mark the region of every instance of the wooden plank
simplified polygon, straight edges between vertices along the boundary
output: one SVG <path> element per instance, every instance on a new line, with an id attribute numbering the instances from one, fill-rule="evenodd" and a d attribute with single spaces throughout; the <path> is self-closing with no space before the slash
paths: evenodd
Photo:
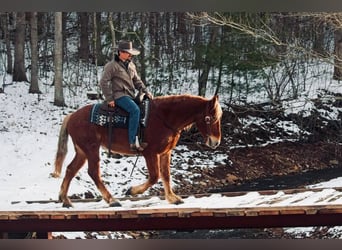
<path id="1" fill-rule="evenodd" d="M 121 217 L 121 215 L 115 212 L 114 213 L 110 213 L 108 217 L 108 219 L 120 219 Z"/>
<path id="2" fill-rule="evenodd" d="M 342 208 L 340 207 L 336 207 L 336 208 L 329 206 L 331 207 L 322 208 L 317 211 L 318 214 L 329 214 L 333 213 L 336 214 L 334 213 L 342 214 Z"/>
<path id="3" fill-rule="evenodd" d="M 116 212 L 121 215 L 119 216 L 124 219 L 127 218 L 138 218 L 138 215 L 137 210 L 123 210 Z"/>
<path id="4" fill-rule="evenodd" d="M 280 213 L 280 211 L 278 210 L 261 210 L 263 211 L 259 211 L 258 214 L 259 216 L 272 215 L 279 215 Z"/>
<path id="5" fill-rule="evenodd" d="M 247 209 L 246 211 L 245 209 L 244 215 L 247 216 L 258 216 L 259 214 L 259 212 L 255 210 L 253 210 Z"/>
<path id="6" fill-rule="evenodd" d="M 318 213 L 318 209 L 314 208 L 303 208 L 305 212 L 305 214 L 310 215 L 314 215 Z"/>
<path id="7" fill-rule="evenodd" d="M 198 217 L 209 216 L 213 216 L 213 212 L 212 211 L 204 210 L 199 210 L 201 211 L 196 211 L 191 213 L 191 217 Z"/>
<path id="8" fill-rule="evenodd" d="M 93 212 L 89 212 L 91 213 L 82 213 L 78 214 L 78 219 L 97 219 L 97 214 Z"/>
<path id="9" fill-rule="evenodd" d="M 178 217 L 179 215 L 178 211 L 172 211 L 174 212 L 168 211 L 170 212 L 166 212 L 166 217 Z"/>
<path id="10" fill-rule="evenodd" d="M 45 219 L 49 219 L 52 217 L 48 214 L 38 214 L 38 216 L 40 220 Z"/>
<path id="11" fill-rule="evenodd" d="M 245 216 L 247 215 L 245 210 L 243 209 L 227 209 L 226 211 L 226 215 L 229 216 Z"/>
<path id="12" fill-rule="evenodd" d="M 108 217 L 108 214 L 103 214 L 101 213 L 96 215 L 97 219 L 108 219 L 109 215 Z"/>
<path id="13" fill-rule="evenodd" d="M 280 215 L 287 215 L 302 214 L 306 214 L 306 213 L 305 209 L 297 208 L 290 209 L 290 208 L 288 209 L 282 209 L 278 212 L 280 212 Z"/>
<path id="14" fill-rule="evenodd" d="M 51 219 L 56 220 L 62 220 L 66 219 L 66 216 L 63 214 L 51 214 Z"/>
<path id="15" fill-rule="evenodd" d="M 213 212 L 212 216 L 215 217 L 226 217 L 227 215 L 228 214 L 224 211 L 220 212 Z"/>
<path id="16" fill-rule="evenodd" d="M 8 215 L 8 219 L 11 220 L 16 220 L 20 219 L 21 215 L 16 213 L 11 213 Z"/>
<path id="17" fill-rule="evenodd" d="M 9 215 L 7 214 L 0 214 L 0 220 L 9 220 Z"/>
<path id="18" fill-rule="evenodd" d="M 154 218 L 161 218 L 166 217 L 166 213 L 161 212 L 159 213 L 155 213 L 151 214 L 151 217 Z"/>

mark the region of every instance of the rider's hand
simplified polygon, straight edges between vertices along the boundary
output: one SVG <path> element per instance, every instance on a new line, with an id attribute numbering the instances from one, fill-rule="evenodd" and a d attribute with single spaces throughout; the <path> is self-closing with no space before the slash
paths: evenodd
<path id="1" fill-rule="evenodd" d="M 108 106 L 111 107 L 115 107 L 115 101 L 114 100 L 109 102 L 108 101 Z"/>
<path id="2" fill-rule="evenodd" d="M 149 92 L 147 92 L 146 95 L 148 98 L 152 100 L 153 99 L 153 95 Z"/>

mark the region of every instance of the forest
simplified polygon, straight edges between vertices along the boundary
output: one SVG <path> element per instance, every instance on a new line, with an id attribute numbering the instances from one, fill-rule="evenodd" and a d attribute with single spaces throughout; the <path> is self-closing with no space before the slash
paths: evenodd
<path id="1" fill-rule="evenodd" d="M 54 104 L 58 106 L 66 105 L 63 93 L 63 85 L 73 91 L 78 88 L 100 94 L 97 84 L 103 65 L 113 58 L 117 41 L 123 39 L 130 40 L 142 53 L 134 59 L 141 77 L 155 95 L 171 93 L 187 84 L 189 89 L 196 90 L 195 94 L 205 96 L 216 92 L 226 97 L 225 103 L 248 104 L 249 97 L 256 92 L 265 91 L 268 95 L 264 98 L 275 105 L 284 99 L 296 98 L 303 90 L 307 89 L 306 82 L 311 77 L 316 77 L 325 73 L 325 68 L 320 72 L 309 73 L 309 68 L 312 64 L 327 63 L 335 67 L 330 79 L 342 80 L 342 13 L 253 13 L 235 12 L 231 13 L 147 12 L 138 13 L 132 12 L 9 12 L 0 14 L 0 55 L 1 59 L 0 72 L 13 75 L 13 82 L 23 81 L 30 82 L 30 93 L 40 93 L 39 83 L 47 83 L 48 72 L 52 72 L 55 91 Z M 2 92 L 8 83 L 4 82 L 0 86 Z"/>
<path id="2" fill-rule="evenodd" d="M 0 115 L 1 151 L 3 155 L 0 166 L 16 186 L 4 190 L 3 197 L 18 192 L 25 199 L 50 199 L 55 197 L 61 181 L 48 178 L 55 154 L 57 135 L 63 118 L 84 104 L 102 101 L 98 84 L 104 65 L 113 58 L 118 40 L 132 40 L 135 47 L 142 53 L 134 58 L 139 74 L 154 96 L 188 93 L 208 97 L 218 93 L 223 108 L 221 145 L 214 151 L 203 147 L 199 142 L 201 138 L 196 128 L 183 132 L 172 161 L 173 181 L 177 192 L 184 194 L 246 190 L 246 184 L 260 190 L 279 184 L 281 189 L 302 187 L 340 176 L 342 157 L 342 13 L 266 12 L 246 13 L 242 12 L 18 12 L 0 12 L 0 92 L 1 110 Z M 120 156 L 124 158 L 107 158 L 102 160 L 103 174 L 113 193 L 119 196 L 134 181 L 145 177 L 143 162 L 130 177 L 132 158 Z M 80 173 L 76 182 L 86 183 L 85 187 L 73 194 L 80 198 L 99 195 L 87 181 L 87 173 Z M 277 177 L 293 176 L 292 181 L 286 180 L 285 186 Z M 314 180 L 306 181 L 303 175 L 315 172 Z M 149 190 L 148 195 L 160 195 L 159 187 Z M 118 173 L 111 166 L 119 161 L 122 172 Z M 21 162 L 28 163 L 34 174 L 28 175 L 26 165 Z M 319 171 L 324 169 L 332 170 L 328 177 Z M 40 185 L 26 185 L 22 183 L 27 180 Z M 122 180 L 117 183 L 113 176 Z"/>

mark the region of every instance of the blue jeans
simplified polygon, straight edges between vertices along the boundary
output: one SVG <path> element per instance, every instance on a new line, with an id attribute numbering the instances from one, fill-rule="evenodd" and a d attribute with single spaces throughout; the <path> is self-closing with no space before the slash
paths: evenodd
<path id="1" fill-rule="evenodd" d="M 140 109 L 133 99 L 127 96 L 123 96 L 115 100 L 115 104 L 129 113 L 128 130 L 128 138 L 129 144 L 134 144 L 135 142 L 135 138 L 137 134 L 140 116 Z"/>

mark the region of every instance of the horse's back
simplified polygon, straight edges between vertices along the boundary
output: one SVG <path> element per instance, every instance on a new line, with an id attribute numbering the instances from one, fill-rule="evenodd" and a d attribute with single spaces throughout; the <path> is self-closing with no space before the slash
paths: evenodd
<path id="1" fill-rule="evenodd" d="M 81 132 L 86 134 L 90 132 L 89 131 L 90 127 L 93 127 L 93 125 L 90 121 L 90 114 L 92 106 L 91 104 L 82 107 L 74 112 L 71 116 L 68 123 L 68 128 L 67 126 L 70 135 L 77 134 L 77 132 Z"/>

